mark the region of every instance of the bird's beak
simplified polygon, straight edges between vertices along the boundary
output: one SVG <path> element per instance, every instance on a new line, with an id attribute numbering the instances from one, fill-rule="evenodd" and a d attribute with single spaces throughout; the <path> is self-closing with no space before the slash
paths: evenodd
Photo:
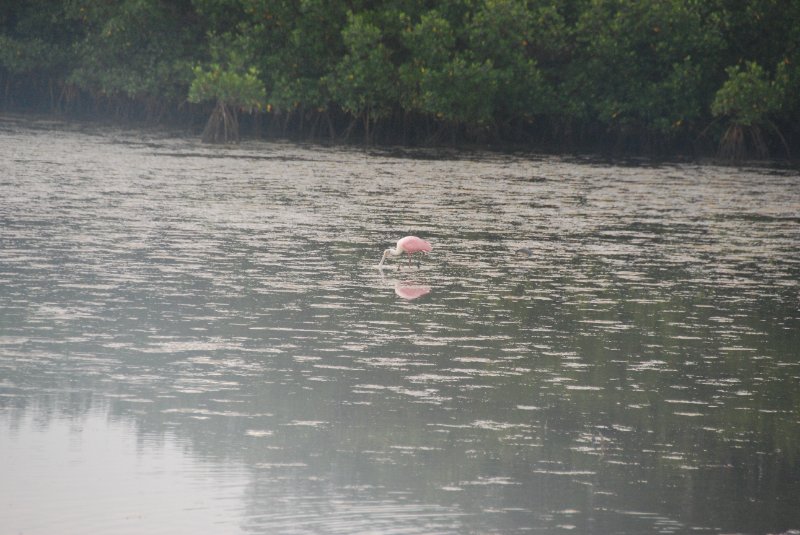
<path id="1" fill-rule="evenodd" d="M 383 253 L 380 263 L 379 262 L 378 267 L 382 267 L 382 265 L 386 257 L 386 255 L 387 254 Z"/>

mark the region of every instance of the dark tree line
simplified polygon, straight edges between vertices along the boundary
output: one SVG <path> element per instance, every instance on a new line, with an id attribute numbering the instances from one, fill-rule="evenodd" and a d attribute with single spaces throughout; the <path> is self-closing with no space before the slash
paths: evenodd
<path id="1" fill-rule="evenodd" d="M 203 137 L 208 141 L 234 141 L 241 133 L 322 140 L 417 144 L 450 143 L 490 143 L 553 149 L 600 148 L 631 152 L 720 152 L 729 158 L 776 156 L 797 153 L 800 143 L 800 2 L 787 0 L 221 0 L 7 0 L 0 4 L 0 108 L 117 117 L 156 122 L 184 121 L 205 126 Z"/>

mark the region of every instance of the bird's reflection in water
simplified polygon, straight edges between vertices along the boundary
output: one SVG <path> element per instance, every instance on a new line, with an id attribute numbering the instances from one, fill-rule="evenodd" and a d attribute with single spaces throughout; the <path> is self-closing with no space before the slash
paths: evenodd
<path id="1" fill-rule="evenodd" d="M 395 293 L 400 297 L 407 300 L 413 300 L 427 294 L 431 291 L 431 286 L 419 284 L 412 281 L 395 281 Z"/>
<path id="2" fill-rule="evenodd" d="M 384 286 L 389 287 L 394 287 L 395 294 L 400 297 L 407 300 L 414 300 L 431 292 L 431 286 L 417 281 L 408 279 L 404 280 L 392 279 L 387 279 L 384 275 L 383 271 L 380 269 L 381 280 Z"/>

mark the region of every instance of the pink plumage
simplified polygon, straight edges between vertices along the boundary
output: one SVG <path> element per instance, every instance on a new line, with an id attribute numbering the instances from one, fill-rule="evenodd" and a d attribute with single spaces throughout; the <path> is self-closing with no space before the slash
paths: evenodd
<path id="1" fill-rule="evenodd" d="M 423 252 L 430 252 L 432 249 L 432 245 L 428 242 L 415 236 L 407 236 L 397 241 L 397 248 L 402 252 L 410 253 Z"/>
<path id="2" fill-rule="evenodd" d="M 432 245 L 428 242 L 416 236 L 406 236 L 398 241 L 395 249 L 386 249 L 379 264 L 379 268 L 388 256 L 397 256 L 405 253 L 408 255 L 410 264 L 410 258 L 413 253 L 421 252 L 426 253 L 432 251 Z"/>

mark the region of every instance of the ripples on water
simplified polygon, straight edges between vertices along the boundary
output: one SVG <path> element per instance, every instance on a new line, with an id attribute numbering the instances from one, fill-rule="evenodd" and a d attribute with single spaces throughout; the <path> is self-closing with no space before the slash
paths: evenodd
<path id="1" fill-rule="evenodd" d="M 800 528 L 800 373 L 797 349 L 800 345 L 800 179 L 795 171 L 682 165 L 624 166 L 561 158 L 340 149 L 259 143 L 217 148 L 151 134 L 0 123 L 0 427 L 2 515 L 12 532 L 135 533 L 436 533 L 597 532 L 777 532 Z M 431 240 L 435 250 L 411 268 L 397 259 L 384 271 L 375 269 L 383 250 L 408 233 Z"/>

